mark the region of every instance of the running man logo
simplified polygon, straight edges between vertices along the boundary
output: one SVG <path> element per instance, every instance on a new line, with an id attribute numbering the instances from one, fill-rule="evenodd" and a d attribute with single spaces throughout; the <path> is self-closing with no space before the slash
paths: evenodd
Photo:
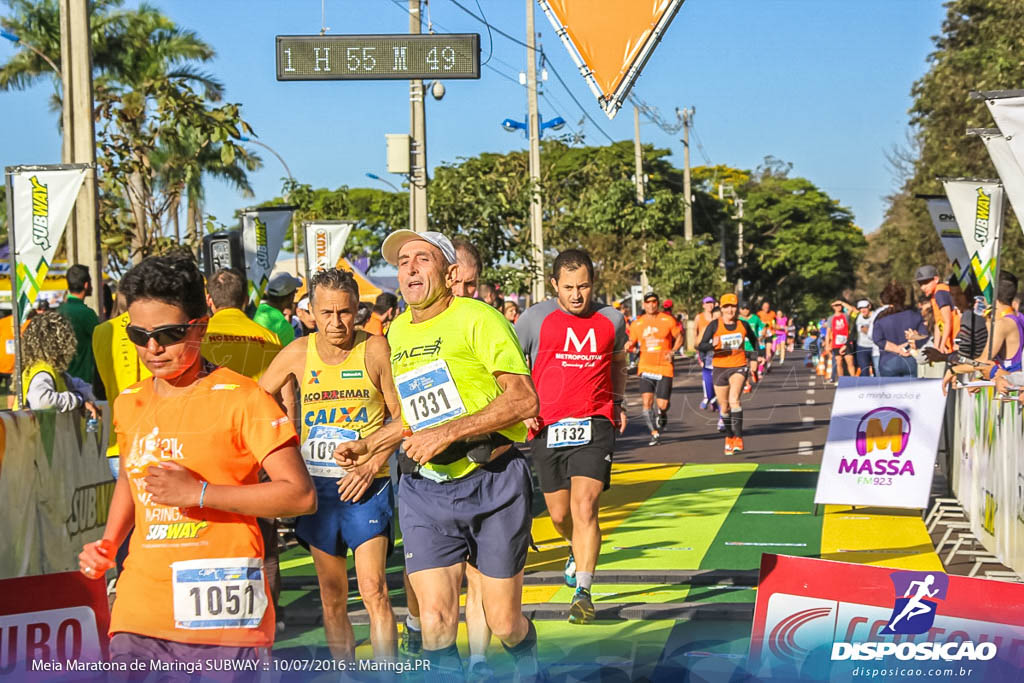
<path id="1" fill-rule="evenodd" d="M 577 337 L 574 329 L 570 327 L 566 327 L 566 337 L 563 352 L 569 352 L 570 343 L 574 348 L 576 353 L 582 352 L 584 344 L 589 343 L 590 354 L 596 353 L 596 334 L 593 328 L 589 329 L 582 340 Z"/>
<path id="2" fill-rule="evenodd" d="M 269 271 L 272 267 L 269 260 L 268 240 L 266 223 L 258 217 L 254 217 L 255 232 L 257 249 L 256 254 L 256 261 L 259 266 Z"/>
<path id="3" fill-rule="evenodd" d="M 895 596 L 895 604 L 887 626 L 881 630 L 881 634 L 923 634 L 931 629 L 936 616 L 938 601 L 946 598 L 949 582 L 949 576 L 941 572 L 928 572 L 898 571 L 889 575 L 894 585 Z"/>
<path id="4" fill-rule="evenodd" d="M 310 372 L 311 376 L 307 383 L 308 384 L 319 384 L 319 370 L 311 370 Z"/>
<path id="5" fill-rule="evenodd" d="M 890 451 L 894 457 L 901 456 L 908 446 L 911 428 L 909 416 L 901 410 L 890 407 L 882 407 L 870 411 L 863 416 L 858 425 L 856 435 L 856 447 L 858 455 L 864 456 L 874 451 Z"/>
<path id="6" fill-rule="evenodd" d="M 974 228 L 974 237 L 977 242 L 984 244 L 988 239 L 991 198 L 991 194 L 986 192 L 981 186 L 977 190 L 976 212 Z"/>
<path id="7" fill-rule="evenodd" d="M 49 213 L 48 186 L 40 183 L 37 176 L 33 176 L 29 178 L 32 186 L 32 239 L 34 244 L 45 250 L 50 249 L 50 234 L 48 221 Z"/>

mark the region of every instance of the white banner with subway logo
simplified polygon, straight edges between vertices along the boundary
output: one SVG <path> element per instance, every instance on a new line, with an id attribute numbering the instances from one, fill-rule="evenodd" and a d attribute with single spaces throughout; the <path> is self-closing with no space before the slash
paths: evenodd
<path id="1" fill-rule="evenodd" d="M 938 442 L 944 414 L 941 381 L 937 379 L 841 377 L 835 394 L 814 503 L 819 504 L 859 505 L 898 508 L 925 508 L 928 502 Z"/>
<path id="2" fill-rule="evenodd" d="M 11 223 L 13 234 L 15 272 L 13 297 L 17 300 L 22 320 L 34 303 L 62 238 L 68 220 L 83 182 L 88 165 L 79 165 L 11 167 L 7 169 L 11 187 L 13 216 Z"/>
<path id="3" fill-rule="evenodd" d="M 293 207 L 269 207 L 245 210 L 242 214 L 242 239 L 249 290 L 249 302 L 255 306 L 262 299 L 264 291 L 291 223 Z"/>
<path id="4" fill-rule="evenodd" d="M 987 300 L 992 303 L 995 285 L 996 252 L 1001 233 L 1004 196 L 1003 186 L 997 181 L 987 180 L 958 179 L 942 181 L 968 253 L 975 278 Z"/>
<path id="5" fill-rule="evenodd" d="M 320 271 L 335 267 L 342 258 L 347 240 L 355 224 L 353 221 L 318 221 L 318 222 L 303 222 L 307 277 L 311 277 Z"/>
<path id="6" fill-rule="evenodd" d="M 1003 184 L 1005 192 L 1023 230 L 1024 230 L 1024 169 L 1019 164 L 1010 147 L 1009 141 L 1002 134 L 984 134 L 980 136 L 985 144 L 991 159 Z"/>

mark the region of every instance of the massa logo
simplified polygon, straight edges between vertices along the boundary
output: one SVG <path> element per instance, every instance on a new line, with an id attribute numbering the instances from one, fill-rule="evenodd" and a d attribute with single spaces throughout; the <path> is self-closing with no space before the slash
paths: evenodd
<path id="1" fill-rule="evenodd" d="M 902 455 L 908 445 L 911 426 L 909 416 L 900 409 L 889 407 L 881 407 L 870 411 L 862 417 L 857 428 L 856 439 L 856 447 L 858 455 L 864 456 L 874 451 L 890 451 L 895 458 Z"/>
<path id="2" fill-rule="evenodd" d="M 29 180 L 32 186 L 32 240 L 34 244 L 45 250 L 50 249 L 50 234 L 48 222 L 49 211 L 48 186 L 40 183 L 37 176 L 31 176 Z"/>

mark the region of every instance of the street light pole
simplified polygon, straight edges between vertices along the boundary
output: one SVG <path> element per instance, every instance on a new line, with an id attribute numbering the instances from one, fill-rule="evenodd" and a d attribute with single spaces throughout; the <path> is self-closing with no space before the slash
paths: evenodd
<path id="1" fill-rule="evenodd" d="M 695 108 L 685 108 L 683 111 L 684 135 L 683 139 L 684 149 L 684 191 L 686 207 L 684 227 L 684 235 L 687 242 L 692 241 L 693 235 L 692 207 L 691 184 L 690 155 L 689 133 L 692 122 L 692 117 L 695 112 Z"/>
<path id="2" fill-rule="evenodd" d="M 373 180 L 375 180 L 387 185 L 388 186 L 393 189 L 396 193 L 402 191 L 398 187 L 391 182 L 382 177 L 370 172 L 366 172 L 365 176 Z"/>
<path id="3" fill-rule="evenodd" d="M 425 122 L 424 84 L 421 79 L 410 80 L 411 159 L 410 174 L 410 228 L 417 232 L 425 232 L 428 228 L 427 176 L 427 156 Z M 422 21 L 421 10 L 421 0 L 409 0 L 410 34 L 420 34 Z"/>
<path id="4" fill-rule="evenodd" d="M 534 303 L 542 301 L 545 297 L 544 268 L 543 219 L 540 189 L 540 123 L 537 91 L 536 36 L 534 25 L 534 0 L 526 0 L 527 62 L 528 125 L 529 143 L 529 169 L 531 188 L 530 219 L 530 229 L 534 267 L 531 291 L 531 298 Z"/>
<path id="5" fill-rule="evenodd" d="M 65 163 L 85 163 L 90 165 L 85 174 L 82 188 L 76 200 L 66 242 L 71 262 L 86 265 L 93 278 L 93 290 L 86 300 L 87 305 L 103 316 L 100 298 L 103 288 L 101 256 L 98 237 L 95 138 L 93 114 L 93 93 L 90 32 L 87 0 L 59 0 L 59 15 L 61 38 L 61 60 L 63 140 L 62 158 Z"/>
<path id="6" fill-rule="evenodd" d="M 634 141 L 635 163 L 636 201 L 639 206 L 643 206 L 645 202 L 645 182 L 643 172 L 643 158 L 640 134 L 639 107 L 634 104 L 634 129 L 635 137 Z M 646 269 L 647 261 L 647 244 L 645 239 L 643 245 L 643 255 L 640 286 L 644 296 L 649 290 L 648 274 Z"/>

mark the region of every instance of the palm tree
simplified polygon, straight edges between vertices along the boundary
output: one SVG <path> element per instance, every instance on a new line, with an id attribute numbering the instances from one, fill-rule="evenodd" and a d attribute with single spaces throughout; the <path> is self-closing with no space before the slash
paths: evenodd
<path id="1" fill-rule="evenodd" d="M 134 222 L 131 248 L 133 261 L 141 258 L 161 231 L 164 215 L 176 216 L 182 190 L 187 186 L 191 197 L 201 197 L 203 174 L 224 177 L 244 193 L 251 192 L 246 173 L 260 167 L 260 160 L 231 142 L 249 128 L 237 115 L 237 105 L 212 108 L 223 97 L 223 85 L 198 67 L 213 58 L 215 51 L 192 31 L 183 29 L 146 2 L 131 10 L 120 9 L 124 0 L 93 0 L 90 4 L 91 37 L 94 73 L 94 98 L 99 118 L 97 158 L 105 172 L 118 176 L 116 183 L 104 183 L 105 188 L 119 187 Z M 46 56 L 60 62 L 59 11 L 56 0 L 6 0 L 12 11 L 11 16 L 0 19 L 0 24 Z M 54 81 L 53 109 L 60 110 L 60 79 L 40 55 L 25 47 L 0 67 L 0 90 L 27 88 L 48 77 Z M 187 145 L 188 127 L 197 125 L 202 128 Z M 154 188 L 171 191 L 155 201 Z M 158 179 L 159 168 L 167 167 L 167 179 Z M 119 158 L 111 164 L 111 152 Z"/>

